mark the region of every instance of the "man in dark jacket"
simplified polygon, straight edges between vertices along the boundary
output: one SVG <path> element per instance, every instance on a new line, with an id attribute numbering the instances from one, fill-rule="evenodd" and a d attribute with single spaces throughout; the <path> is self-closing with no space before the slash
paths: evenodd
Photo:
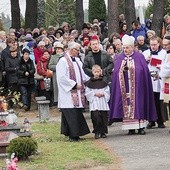
<path id="1" fill-rule="evenodd" d="M 102 68 L 102 72 L 103 80 L 108 83 L 111 82 L 111 75 L 113 67 L 113 61 L 111 57 L 106 51 L 100 50 L 99 40 L 94 37 L 93 36 L 90 42 L 91 52 L 90 50 L 86 56 L 85 56 L 83 68 L 86 75 L 90 76 L 88 77 L 93 77 L 92 70 L 92 66 L 96 64 L 100 66 Z"/>

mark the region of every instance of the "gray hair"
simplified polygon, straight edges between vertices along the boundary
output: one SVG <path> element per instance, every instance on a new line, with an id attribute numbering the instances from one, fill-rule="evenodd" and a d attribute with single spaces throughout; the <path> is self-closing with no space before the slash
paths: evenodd
<path id="1" fill-rule="evenodd" d="M 78 47 L 79 46 L 80 48 L 80 44 L 75 42 L 69 42 L 68 45 L 68 50 L 70 50 Z"/>
<path id="2" fill-rule="evenodd" d="M 0 35 L 6 35 L 6 32 L 4 31 L 0 31 Z"/>
<path id="3" fill-rule="evenodd" d="M 138 36 L 137 37 L 138 42 L 141 38 L 144 39 L 146 38 L 142 35 L 140 35 Z"/>

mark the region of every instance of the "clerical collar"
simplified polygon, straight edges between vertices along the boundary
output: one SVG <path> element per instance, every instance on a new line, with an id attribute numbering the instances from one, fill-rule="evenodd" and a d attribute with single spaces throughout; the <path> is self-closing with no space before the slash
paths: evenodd
<path id="1" fill-rule="evenodd" d="M 75 57 L 71 57 L 72 61 L 75 62 L 76 62 Z"/>
<path id="2" fill-rule="evenodd" d="M 168 55 L 170 52 L 170 50 L 168 50 L 167 53 Z"/>
<path id="3" fill-rule="evenodd" d="M 156 51 L 152 51 L 150 47 L 151 56 L 152 55 L 158 55 L 158 54 L 161 50 L 160 46 L 159 49 Z"/>

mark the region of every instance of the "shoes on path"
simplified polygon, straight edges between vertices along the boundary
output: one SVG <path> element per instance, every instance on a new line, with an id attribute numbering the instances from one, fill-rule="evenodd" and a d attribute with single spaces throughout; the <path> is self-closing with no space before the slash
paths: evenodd
<path id="1" fill-rule="evenodd" d="M 138 134 L 141 135 L 145 135 L 146 133 L 143 128 L 139 128 L 141 129 L 138 129 Z"/>
<path id="2" fill-rule="evenodd" d="M 101 136 L 99 137 L 103 138 L 107 138 L 106 134 L 105 133 L 101 133 Z"/>
<path id="3" fill-rule="evenodd" d="M 147 129 L 151 129 L 154 125 L 155 127 L 155 122 L 149 122 L 147 126 L 146 127 Z"/>
<path id="4" fill-rule="evenodd" d="M 132 135 L 136 134 L 135 129 L 131 129 L 133 130 L 129 130 L 128 135 Z"/>
<path id="5" fill-rule="evenodd" d="M 100 133 L 95 133 L 95 134 L 94 138 L 97 139 L 101 138 L 100 137 Z"/>
<path id="6" fill-rule="evenodd" d="M 163 124 L 158 124 L 158 128 L 164 128 L 167 127 Z"/>

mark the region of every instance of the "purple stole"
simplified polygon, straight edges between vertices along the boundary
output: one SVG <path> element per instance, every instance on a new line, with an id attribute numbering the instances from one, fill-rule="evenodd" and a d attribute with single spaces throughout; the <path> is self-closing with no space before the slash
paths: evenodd
<path id="1" fill-rule="evenodd" d="M 76 83 L 76 77 L 74 67 L 72 61 L 71 62 L 69 58 L 66 54 L 65 57 L 68 64 L 69 68 L 70 79 L 75 81 Z M 81 93 L 81 97 L 82 105 L 85 106 L 85 94 L 84 96 L 85 90 L 83 80 L 81 70 L 79 65 L 76 61 L 76 63 L 79 69 L 81 80 L 81 91 L 80 89 Z M 71 92 L 71 94 L 73 102 L 74 107 L 79 107 L 79 101 L 77 89 L 72 89 Z"/>

